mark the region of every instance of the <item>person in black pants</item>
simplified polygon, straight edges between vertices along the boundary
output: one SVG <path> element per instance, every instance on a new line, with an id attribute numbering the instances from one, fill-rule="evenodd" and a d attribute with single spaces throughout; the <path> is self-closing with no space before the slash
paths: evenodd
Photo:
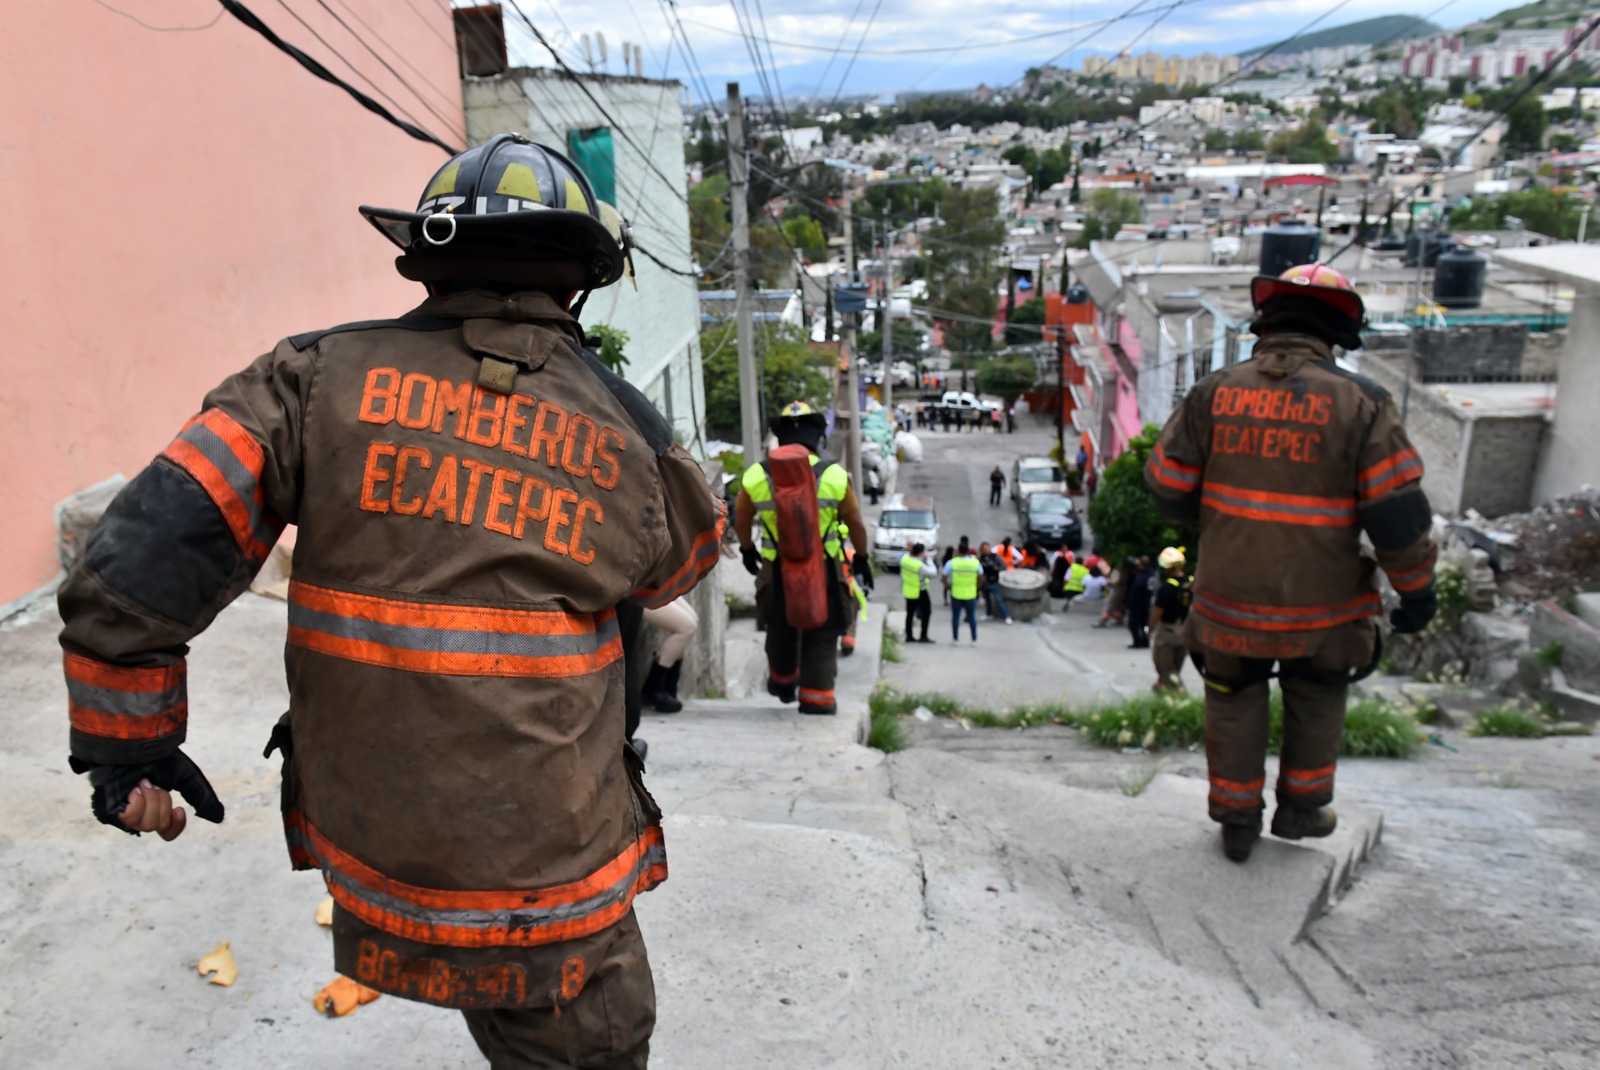
<path id="1" fill-rule="evenodd" d="M 1003 490 L 1006 482 L 1006 478 L 999 465 L 995 465 L 989 476 L 990 486 L 989 504 L 992 508 L 1001 505 Z"/>
<path id="2" fill-rule="evenodd" d="M 1151 610 L 1153 575 L 1149 556 L 1140 556 L 1134 561 L 1133 572 L 1125 597 L 1128 627 L 1132 638 L 1130 649 L 1143 649 L 1151 646 L 1147 628 Z"/>

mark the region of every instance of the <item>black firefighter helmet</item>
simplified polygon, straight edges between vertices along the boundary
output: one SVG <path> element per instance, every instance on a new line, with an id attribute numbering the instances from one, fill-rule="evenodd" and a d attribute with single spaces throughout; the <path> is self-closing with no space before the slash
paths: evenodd
<path id="1" fill-rule="evenodd" d="M 414 212 L 361 205 L 361 214 L 404 252 L 395 264 L 402 275 L 415 281 L 478 280 L 585 291 L 602 288 L 632 274 L 632 230 L 613 206 L 599 200 L 584 173 L 567 157 L 520 134 L 501 134 L 450 159 L 430 180 Z"/>
<path id="2" fill-rule="evenodd" d="M 797 400 L 785 406 L 771 422 L 772 431 L 780 445 L 799 444 L 806 446 L 812 453 L 820 453 L 827 428 L 827 418 L 806 402 Z"/>

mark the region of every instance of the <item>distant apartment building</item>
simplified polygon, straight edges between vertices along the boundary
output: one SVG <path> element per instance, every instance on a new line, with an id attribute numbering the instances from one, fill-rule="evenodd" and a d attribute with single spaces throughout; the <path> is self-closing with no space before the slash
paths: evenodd
<path id="1" fill-rule="evenodd" d="M 1207 53 L 1197 56 L 1165 56 L 1148 51 L 1136 57 L 1126 53 L 1111 57 L 1093 55 L 1085 58 L 1081 69 L 1084 76 L 1092 78 L 1110 74 L 1122 81 L 1137 81 L 1176 87 L 1188 84 L 1210 85 L 1239 72 L 1238 56 L 1217 56 Z"/>
<path id="2" fill-rule="evenodd" d="M 1590 35 L 1564 60 L 1557 59 L 1581 31 L 1578 26 L 1562 29 L 1504 30 L 1491 41 L 1470 45 L 1465 34 L 1447 33 L 1408 42 L 1401 62 L 1402 74 L 1407 77 L 1442 80 L 1460 76 L 1487 85 L 1495 85 L 1529 73 L 1584 60 L 1593 63 L 1600 57 L 1600 35 Z"/>

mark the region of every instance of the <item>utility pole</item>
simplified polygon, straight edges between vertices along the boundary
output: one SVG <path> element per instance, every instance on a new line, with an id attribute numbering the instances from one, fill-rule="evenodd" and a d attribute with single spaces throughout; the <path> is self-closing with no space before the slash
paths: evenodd
<path id="1" fill-rule="evenodd" d="M 887 201 L 883 213 L 884 255 L 884 289 L 881 297 L 883 313 L 882 322 L 882 351 L 883 373 L 881 392 L 881 400 L 892 428 L 894 423 L 892 396 L 893 388 L 892 329 L 893 256 L 892 249 L 892 233 L 889 227 Z"/>
<path id="2" fill-rule="evenodd" d="M 848 432 L 847 443 L 849 475 L 859 495 L 863 486 L 862 441 L 860 417 L 860 389 L 857 344 L 857 324 L 859 313 L 846 313 L 843 326 L 843 348 L 847 361 L 847 407 L 835 415 L 848 418 Z M 853 207 L 847 190 L 844 214 L 844 236 L 847 261 L 847 280 L 853 284 L 856 277 L 856 261 L 853 232 Z"/>
<path id="3" fill-rule="evenodd" d="M 1587 220 L 1592 209 L 1592 205 L 1586 202 L 1581 208 L 1580 221 L 1576 240 L 1578 244 L 1584 244 L 1585 242 Z"/>
<path id="4" fill-rule="evenodd" d="M 1426 226 L 1427 221 L 1425 217 L 1420 228 L 1416 226 L 1416 218 L 1413 212 L 1413 231 L 1418 235 L 1417 250 L 1417 265 L 1415 300 L 1413 308 L 1414 321 L 1412 325 L 1407 352 L 1402 397 L 1402 425 L 1406 425 L 1412 382 L 1413 370 L 1417 347 L 1417 338 L 1422 325 L 1422 294 L 1423 272 L 1429 246 L 1429 236 Z"/>
<path id="5" fill-rule="evenodd" d="M 731 82 L 727 84 L 728 152 L 733 230 L 735 311 L 740 394 L 741 440 L 746 466 L 758 463 L 762 457 L 761 410 L 758 369 L 753 347 L 752 316 L 749 291 L 748 161 L 745 152 L 742 107 L 739 83 Z"/>

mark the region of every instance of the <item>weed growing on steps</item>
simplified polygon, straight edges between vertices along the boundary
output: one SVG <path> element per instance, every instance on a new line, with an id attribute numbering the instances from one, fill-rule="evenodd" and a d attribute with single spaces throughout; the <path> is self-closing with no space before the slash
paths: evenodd
<path id="1" fill-rule="evenodd" d="M 1554 736 L 1590 735 L 1594 731 L 1589 725 L 1554 724 L 1554 712 L 1551 708 L 1530 709 L 1515 702 L 1483 711 L 1465 730 L 1468 735 L 1479 737 L 1491 736 L 1526 739 L 1537 739 Z"/>
<path id="2" fill-rule="evenodd" d="M 1559 640 L 1550 640 L 1535 650 L 1533 654 L 1535 660 L 1541 665 L 1548 668 L 1555 668 L 1560 666 L 1564 650 L 1564 644 Z"/>
<path id="3" fill-rule="evenodd" d="M 1119 778 L 1118 785 L 1120 791 L 1127 797 L 1135 798 L 1142 794 L 1160 771 L 1169 764 L 1169 759 L 1164 758 L 1142 772 L 1130 778 Z"/>
<path id="4" fill-rule="evenodd" d="M 1201 696 L 1184 693 L 1142 693 L 1118 703 L 1086 710 L 1073 710 L 1061 705 L 1023 706 L 1001 712 L 971 707 L 945 695 L 902 693 L 881 685 L 871 698 L 874 717 L 902 717 L 922 705 L 939 717 L 949 717 L 973 727 L 1023 728 L 1052 723 L 1078 727 L 1090 740 L 1103 746 L 1152 750 L 1188 748 L 1204 742 L 1204 702 Z M 1351 705 L 1347 714 L 1342 753 L 1348 756 L 1411 757 L 1419 742 L 1417 723 L 1410 710 L 1375 699 L 1364 699 Z M 1279 753 L 1282 737 L 1282 694 L 1274 689 L 1270 700 L 1271 718 L 1270 753 Z"/>
<path id="5" fill-rule="evenodd" d="M 892 700 L 888 689 L 880 685 L 869 697 L 870 724 L 867 740 L 868 746 L 887 753 L 892 753 L 904 749 L 909 745 L 901 718 L 903 713 L 908 713 L 914 706 L 902 709 Z"/>
<path id="6" fill-rule="evenodd" d="M 882 643 L 880 657 L 883 662 L 898 664 L 904 662 L 902 648 L 897 629 L 891 625 L 891 621 L 885 620 L 882 635 Z"/>

